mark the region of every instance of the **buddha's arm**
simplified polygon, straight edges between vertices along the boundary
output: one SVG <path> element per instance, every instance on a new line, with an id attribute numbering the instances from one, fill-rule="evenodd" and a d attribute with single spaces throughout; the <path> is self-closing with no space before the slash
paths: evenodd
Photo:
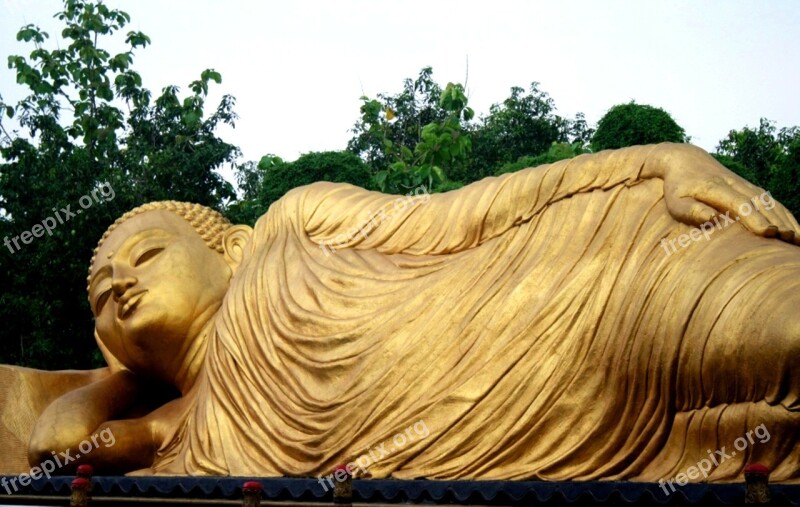
<path id="1" fill-rule="evenodd" d="M 92 451 L 75 462 L 75 466 L 82 463 L 88 463 L 107 474 L 149 471 L 153 464 L 159 449 L 178 424 L 184 420 L 185 413 L 193 398 L 193 392 L 187 395 L 168 402 L 152 412 L 141 418 L 109 421 L 100 424 L 86 441 L 93 441 Z"/>
<path id="2" fill-rule="evenodd" d="M 132 442 L 139 447 L 153 447 L 151 431 L 145 424 L 120 421 L 106 422 L 119 417 L 137 404 L 146 395 L 144 385 L 129 371 L 120 371 L 94 383 L 68 393 L 57 399 L 47 407 L 38 420 L 30 440 L 28 456 L 31 465 L 35 466 L 68 450 L 71 457 L 76 457 L 82 442 L 92 442 L 91 462 L 102 461 L 102 456 L 112 454 L 117 461 L 110 460 L 115 469 L 123 464 L 124 456 L 143 456 L 145 452 L 131 453 Z M 112 447 L 102 443 L 112 438 L 116 441 Z M 77 461 L 68 463 L 67 470 L 77 463 Z"/>
<path id="3" fill-rule="evenodd" d="M 664 197 L 668 211 L 677 221 L 697 226 L 713 219 L 717 214 L 730 212 L 732 217 L 740 216 L 739 207 L 744 203 L 756 203 L 748 214 L 741 214 L 741 223 L 748 229 L 758 235 L 770 237 L 780 234 L 786 240 L 800 239 L 800 228 L 794 219 L 779 203 L 770 209 L 757 199 L 766 192 L 727 169 L 702 149 L 688 144 L 663 143 L 658 145 L 640 146 L 582 156 L 541 167 L 521 171 L 500 178 L 500 188 L 497 192 L 497 202 L 508 202 L 528 192 L 535 197 L 527 207 L 521 206 L 516 220 L 524 219 L 543 207 L 576 194 L 625 185 L 630 186 L 655 177 L 664 181 Z M 501 205 L 488 212 L 489 222 L 499 218 L 509 220 L 508 208 Z"/>
<path id="4" fill-rule="evenodd" d="M 700 225 L 720 213 L 731 212 L 732 218 L 738 215 L 738 207 L 765 193 L 727 169 L 702 150 L 690 145 L 665 143 L 597 153 L 479 181 L 455 191 L 433 195 L 391 196 L 340 184 L 322 183 L 298 189 L 285 201 L 286 211 L 297 209 L 302 217 L 304 230 L 314 242 L 337 248 L 375 249 L 388 253 L 441 254 L 473 247 L 527 221 L 551 204 L 580 193 L 638 184 L 645 180 L 656 178 L 663 180 L 666 208 L 676 220 L 693 225 Z M 752 232 L 764 236 L 780 235 L 787 241 L 800 241 L 800 226 L 779 203 L 770 210 L 762 206 L 742 218 L 741 223 Z"/>
<path id="5" fill-rule="evenodd" d="M 661 178 L 664 182 L 664 196 L 669 212 L 679 221 L 697 226 L 709 221 L 717 215 L 729 213 L 733 219 L 739 218 L 743 226 L 759 236 L 772 237 L 778 236 L 785 241 L 800 245 L 800 227 L 797 221 L 785 207 L 778 203 L 763 189 L 756 186 L 726 168 L 702 149 L 688 144 L 663 143 L 652 147 L 640 173 L 640 178 Z"/>

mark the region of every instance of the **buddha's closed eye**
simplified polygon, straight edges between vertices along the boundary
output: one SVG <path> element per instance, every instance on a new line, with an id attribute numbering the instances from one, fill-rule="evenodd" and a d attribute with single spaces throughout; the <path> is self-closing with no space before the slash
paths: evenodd
<path id="1" fill-rule="evenodd" d="M 95 315 L 99 315 L 110 296 L 111 292 L 111 288 L 110 287 L 103 292 L 97 297 L 95 305 L 95 312 L 94 310 Z"/>
<path id="2" fill-rule="evenodd" d="M 164 250 L 164 247 L 155 247 L 147 250 L 140 254 L 136 259 L 133 264 L 134 267 L 137 267 L 147 262 L 152 259 Z"/>

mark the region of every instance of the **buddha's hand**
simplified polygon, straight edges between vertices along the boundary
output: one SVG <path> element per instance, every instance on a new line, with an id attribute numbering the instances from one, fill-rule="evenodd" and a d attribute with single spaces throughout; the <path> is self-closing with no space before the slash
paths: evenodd
<path id="1" fill-rule="evenodd" d="M 647 177 L 661 177 L 664 181 L 664 194 L 668 210 L 675 219 L 697 227 L 716 218 L 725 225 L 738 222 L 751 232 L 764 237 L 778 237 L 785 241 L 800 245 L 800 226 L 795 218 L 767 192 L 727 169 L 702 149 L 686 144 L 662 144 L 656 146 L 641 175 Z"/>

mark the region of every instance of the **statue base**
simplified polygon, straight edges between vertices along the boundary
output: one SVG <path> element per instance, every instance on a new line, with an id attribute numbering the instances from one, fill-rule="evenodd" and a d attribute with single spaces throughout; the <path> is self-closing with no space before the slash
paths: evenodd
<path id="1" fill-rule="evenodd" d="M 352 483 L 352 504 L 378 506 L 407 504 L 513 506 L 548 505 L 601 506 L 642 505 L 701 506 L 706 507 L 740 505 L 745 504 L 746 488 L 744 483 L 722 484 L 689 484 L 679 487 L 673 492 L 656 483 L 614 482 L 471 481 L 397 480 L 354 479 Z M 255 478 L 207 477 L 111 477 L 98 476 L 93 478 L 91 498 L 88 505 L 109 505 L 120 506 L 149 504 L 165 506 L 180 505 L 242 505 L 244 483 Z M 334 505 L 334 490 L 324 478 L 258 478 L 263 487 L 262 505 Z M 18 476 L 0 476 L 0 505 L 68 505 L 73 477 L 67 476 L 38 479 L 26 486 L 20 486 Z M 769 485 L 773 505 L 800 506 L 800 485 Z M 17 487 L 16 492 L 11 485 L 12 479 Z M 3 490 L 7 485 L 11 494 Z"/>

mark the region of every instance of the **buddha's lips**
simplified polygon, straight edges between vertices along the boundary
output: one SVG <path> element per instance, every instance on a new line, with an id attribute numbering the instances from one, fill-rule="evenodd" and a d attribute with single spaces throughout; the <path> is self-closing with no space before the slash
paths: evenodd
<path id="1" fill-rule="evenodd" d="M 133 311 L 142 297 L 142 296 L 148 291 L 144 290 L 133 295 L 121 302 L 122 304 L 119 308 L 119 318 L 124 319 Z"/>

